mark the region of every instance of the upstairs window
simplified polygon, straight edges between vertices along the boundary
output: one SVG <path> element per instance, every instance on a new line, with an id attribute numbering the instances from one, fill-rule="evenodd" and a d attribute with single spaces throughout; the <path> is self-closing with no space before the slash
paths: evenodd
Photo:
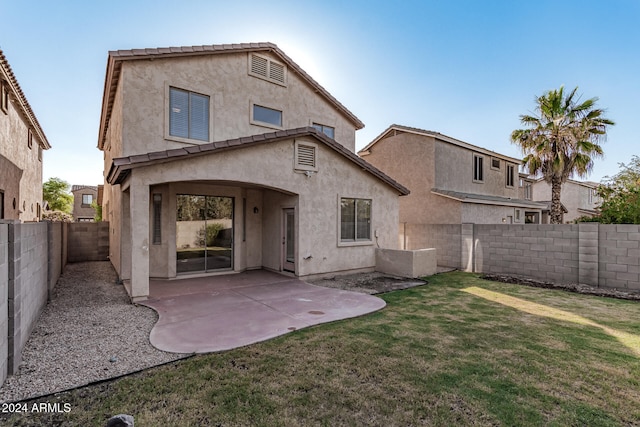
<path id="1" fill-rule="evenodd" d="M 513 165 L 507 164 L 506 169 L 506 186 L 509 187 L 514 187 L 515 177 L 515 166 Z"/>
<path id="2" fill-rule="evenodd" d="M 335 139 L 335 128 L 317 123 L 313 123 L 312 126 L 319 131 L 323 133 L 329 137 L 333 139 Z"/>
<path id="3" fill-rule="evenodd" d="M 282 111 L 277 110 L 262 106 L 254 104 L 252 112 L 252 121 L 272 125 L 278 127 L 282 127 Z"/>
<path id="4" fill-rule="evenodd" d="M 483 170 L 483 160 L 484 160 L 482 156 L 474 154 L 473 157 L 473 181 L 478 182 L 482 182 L 484 181 Z"/>
<path id="5" fill-rule="evenodd" d="M 178 137 L 205 141 L 209 141 L 209 96 L 208 96 L 171 87 L 170 90 L 169 135 Z"/>
<path id="6" fill-rule="evenodd" d="M 500 168 L 500 159 L 496 158 L 491 158 L 491 168 L 497 170 L 501 169 Z"/>
<path id="7" fill-rule="evenodd" d="M 532 184 L 529 182 L 525 182 L 524 185 L 524 199 L 527 200 L 532 200 Z"/>
<path id="8" fill-rule="evenodd" d="M 33 143 L 33 135 L 31 129 L 28 129 L 28 137 L 27 144 L 29 149 L 32 149 Z"/>
<path id="9" fill-rule="evenodd" d="M 82 207 L 90 207 L 93 201 L 93 197 L 92 194 L 82 194 Z"/>
<path id="10" fill-rule="evenodd" d="M 286 85 L 286 68 L 284 65 L 263 56 L 255 54 L 251 54 L 249 57 L 249 74 L 255 77 L 261 78 L 268 81 L 282 85 Z"/>

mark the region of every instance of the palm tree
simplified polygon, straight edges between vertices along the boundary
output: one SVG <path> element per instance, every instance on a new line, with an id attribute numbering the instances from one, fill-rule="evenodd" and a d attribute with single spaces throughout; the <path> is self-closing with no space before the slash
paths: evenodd
<path id="1" fill-rule="evenodd" d="M 565 96 L 563 85 L 559 90 L 551 90 L 536 99 L 536 110 L 537 116 L 525 115 L 520 116 L 521 123 L 528 128 L 515 130 L 511 133 L 511 141 L 520 146 L 525 156 L 522 162 L 531 174 L 541 175 L 552 188 L 551 223 L 558 224 L 562 222 L 562 210 L 560 200 L 562 184 L 571 176 L 585 177 L 593 168 L 593 160 L 603 156 L 603 150 L 599 144 L 606 136 L 607 126 L 614 125 L 613 121 L 603 117 L 604 109 L 594 108 L 598 98 L 592 98 L 580 103 L 580 97 L 576 95 L 577 87 Z"/>

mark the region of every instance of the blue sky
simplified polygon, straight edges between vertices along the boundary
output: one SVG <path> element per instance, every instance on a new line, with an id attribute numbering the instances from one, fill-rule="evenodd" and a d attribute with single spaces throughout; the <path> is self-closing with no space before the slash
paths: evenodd
<path id="1" fill-rule="evenodd" d="M 44 180 L 57 175 L 71 184 L 102 184 L 102 154 L 96 146 L 108 50 L 267 41 L 275 43 L 367 125 L 357 133 L 357 148 L 361 148 L 393 123 L 436 131 L 503 154 L 521 158 L 520 150 L 509 142 L 510 131 L 520 127 L 519 115 L 533 112 L 535 96 L 564 84 L 568 89 L 578 86 L 583 99 L 599 96 L 598 106 L 606 109 L 606 116 L 615 121 L 604 146 L 606 159 L 597 161 L 589 180 L 598 181 L 619 171 L 618 162 L 628 162 L 633 154 L 640 154 L 640 144 L 634 127 L 640 119 L 636 107 L 640 94 L 640 0 L 551 0 L 521 1 L 515 0 L 333 1 L 167 1 L 28 1 L 0 0 L 0 44 L 53 148 L 44 156 Z"/>

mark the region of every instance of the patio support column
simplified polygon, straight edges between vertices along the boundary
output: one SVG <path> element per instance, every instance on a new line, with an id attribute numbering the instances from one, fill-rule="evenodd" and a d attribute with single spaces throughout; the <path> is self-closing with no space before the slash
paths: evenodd
<path id="1" fill-rule="evenodd" d="M 131 226 L 130 230 L 131 240 L 131 298 L 133 302 L 147 299 L 149 294 L 149 218 L 150 214 L 149 201 L 149 185 L 140 182 L 133 173 L 131 178 L 130 193 L 130 222 Z"/>

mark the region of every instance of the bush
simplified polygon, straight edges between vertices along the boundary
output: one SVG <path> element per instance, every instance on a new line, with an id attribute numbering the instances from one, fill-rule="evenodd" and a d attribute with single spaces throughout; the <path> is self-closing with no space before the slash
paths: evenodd
<path id="1" fill-rule="evenodd" d="M 65 212 L 59 211 L 45 211 L 42 216 L 43 221 L 60 222 L 74 222 L 72 215 Z"/>
<path id="2" fill-rule="evenodd" d="M 206 231 L 204 225 L 198 232 L 197 241 L 200 246 L 205 246 L 205 238 L 206 240 L 206 246 L 214 246 L 214 242 L 222 229 L 223 231 L 224 227 L 221 223 L 211 223 L 206 226 Z"/>

